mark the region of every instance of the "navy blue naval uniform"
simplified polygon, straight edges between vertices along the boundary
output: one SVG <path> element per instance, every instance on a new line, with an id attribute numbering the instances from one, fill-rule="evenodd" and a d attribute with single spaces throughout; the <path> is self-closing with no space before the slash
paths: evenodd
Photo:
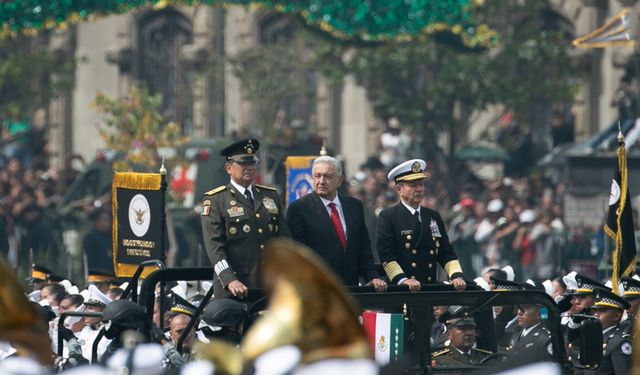
<path id="1" fill-rule="evenodd" d="M 462 276 L 462 271 L 458 259 L 449 240 L 443 221 L 438 212 L 424 207 L 420 208 L 420 222 L 401 202 L 394 206 L 384 210 L 379 214 L 377 233 L 377 248 L 386 272 L 391 282 L 396 284 L 404 278 L 413 278 L 422 283 L 433 283 L 437 281 L 437 264 L 441 265 L 451 279 Z"/>

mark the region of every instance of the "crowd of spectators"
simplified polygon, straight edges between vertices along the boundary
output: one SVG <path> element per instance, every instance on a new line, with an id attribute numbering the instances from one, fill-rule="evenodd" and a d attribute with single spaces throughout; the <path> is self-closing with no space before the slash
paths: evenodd
<path id="1" fill-rule="evenodd" d="M 62 241 L 60 223 L 53 208 L 64 194 L 78 173 L 71 167 L 60 169 L 50 167 L 48 157 L 46 132 L 43 119 L 36 115 L 32 121 L 18 122 L 4 121 L 1 125 L 1 135 L 2 151 L 0 155 L 0 252 L 22 276 L 28 271 L 32 263 L 46 264 L 57 270 L 67 270 Z"/>

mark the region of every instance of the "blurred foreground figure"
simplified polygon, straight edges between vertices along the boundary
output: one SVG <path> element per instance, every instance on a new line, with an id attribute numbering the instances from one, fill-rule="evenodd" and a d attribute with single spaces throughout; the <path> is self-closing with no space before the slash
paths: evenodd
<path id="1" fill-rule="evenodd" d="M 358 313 L 335 277 L 322 262 L 304 247 L 285 238 L 271 241 L 264 253 L 263 280 L 270 299 L 269 311 L 249 329 L 238 350 L 231 345 L 215 341 L 201 348 L 202 358 L 213 360 L 217 374 L 257 374 L 267 370 L 269 374 L 379 374 L 377 366 L 372 359 L 367 337 L 357 318 Z"/>

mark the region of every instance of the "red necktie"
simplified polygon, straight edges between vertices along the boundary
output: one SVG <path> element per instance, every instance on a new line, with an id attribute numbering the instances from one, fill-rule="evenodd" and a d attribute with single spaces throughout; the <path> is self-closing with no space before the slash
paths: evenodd
<path id="1" fill-rule="evenodd" d="M 331 211 L 331 220 L 341 245 L 344 250 L 346 246 L 346 238 L 339 214 L 336 207 L 335 203 L 332 202 L 328 205 Z"/>

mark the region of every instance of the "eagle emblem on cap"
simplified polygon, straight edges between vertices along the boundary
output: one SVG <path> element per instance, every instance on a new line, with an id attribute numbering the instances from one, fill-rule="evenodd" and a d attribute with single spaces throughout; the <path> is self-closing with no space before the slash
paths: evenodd
<path id="1" fill-rule="evenodd" d="M 412 164 L 412 172 L 416 173 L 421 171 L 420 165 L 421 164 L 417 161 Z"/>

